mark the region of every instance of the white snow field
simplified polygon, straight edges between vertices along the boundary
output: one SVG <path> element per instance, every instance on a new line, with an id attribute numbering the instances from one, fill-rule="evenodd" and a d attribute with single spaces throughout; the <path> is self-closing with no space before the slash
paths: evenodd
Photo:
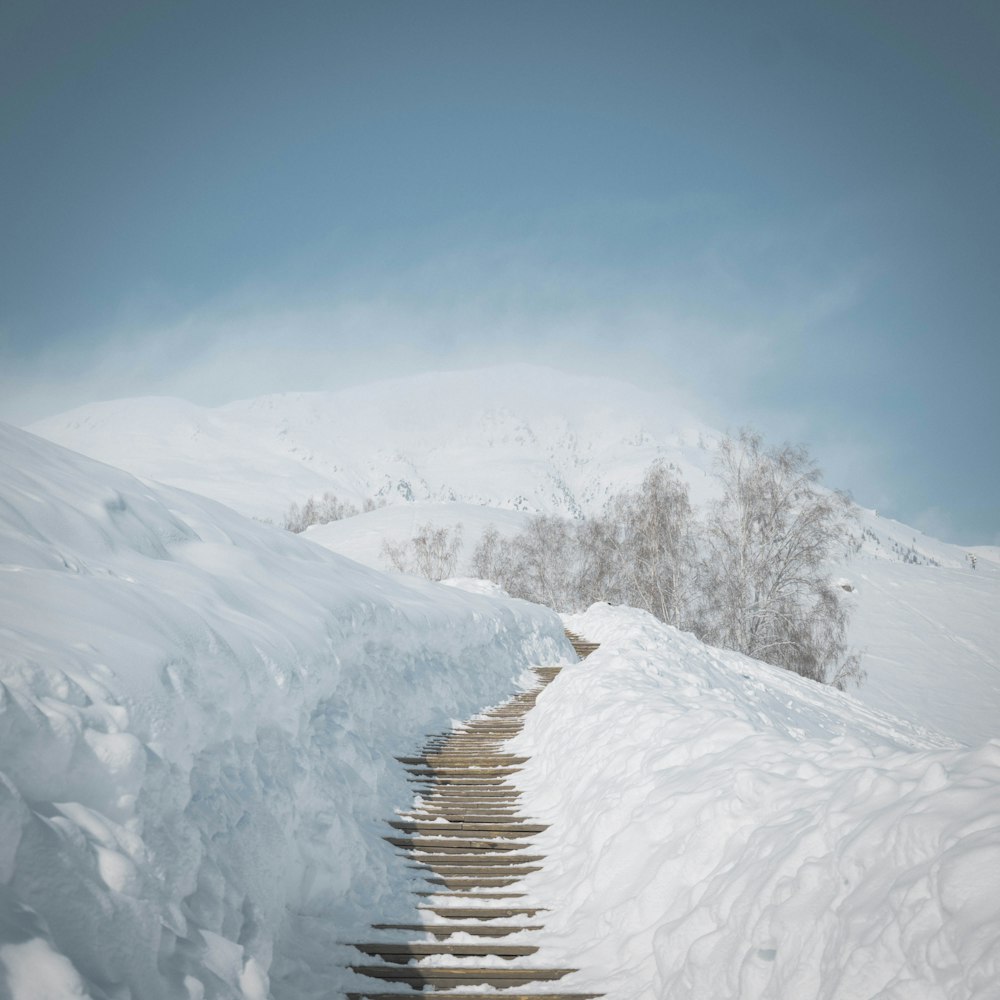
<path id="1" fill-rule="evenodd" d="M 732 653 L 709 648 L 637 610 L 596 605 L 585 614 L 567 617 L 568 627 L 603 645 L 587 660 L 564 669 L 542 694 L 511 748 L 532 756 L 516 780 L 525 792 L 524 811 L 553 825 L 535 841 L 546 866 L 525 880 L 533 901 L 549 908 L 538 962 L 581 970 L 558 984 L 563 990 L 604 992 L 611 1000 L 720 1000 L 996 1000 L 1000 984 L 1000 740 L 969 750 L 863 705 L 850 696 Z"/>
<path id="2" fill-rule="evenodd" d="M 273 395 L 210 409 L 173 399 L 147 398 L 92 404 L 31 425 L 34 432 L 137 475 L 200 492 L 249 515 L 281 520 L 290 503 L 329 491 L 358 505 L 365 495 L 389 500 L 390 507 L 308 530 L 305 537 L 382 570 L 382 538 L 410 538 L 421 525 L 464 526 L 464 560 L 458 572 L 469 574 L 468 558 L 483 529 L 492 522 L 502 534 L 515 533 L 532 512 L 576 514 L 597 512 L 609 494 L 638 483 L 654 458 L 672 462 L 688 483 L 696 507 L 711 499 L 715 487 L 710 475 L 716 434 L 691 416 L 678 401 L 647 393 L 627 384 L 520 364 L 475 371 L 424 374 L 338 392 Z M 869 680 L 855 693 L 866 703 L 938 729 L 972 746 L 1000 733 L 1000 549 L 986 546 L 970 549 L 979 559 L 974 571 L 963 548 L 934 540 L 911 527 L 859 510 L 860 550 L 832 566 L 830 572 L 855 588 L 849 642 L 860 651 Z"/>
<path id="3" fill-rule="evenodd" d="M 338 996 L 353 981 L 343 970 L 371 918 L 414 920 L 404 866 L 381 841 L 383 817 L 410 801 L 393 755 L 416 747 L 425 735 L 512 693 L 528 664 L 569 657 L 557 617 L 467 578 L 443 587 L 383 573 L 382 539 L 404 540 L 425 523 L 464 527 L 464 562 L 487 524 L 511 535 L 534 513 L 588 514 L 661 457 L 678 467 L 699 506 L 711 499 L 712 431 L 629 386 L 522 367 L 429 376 L 338 393 L 273 396 L 210 410 L 167 399 L 96 404 L 34 425 L 42 434 L 143 477 L 144 482 L 11 429 L 0 434 L 0 998 L 121 1000 Z M 854 606 L 849 641 L 862 650 L 868 681 L 847 695 L 699 642 L 636 611 L 599 605 L 567 621 L 602 649 L 564 670 L 542 695 L 517 746 L 533 756 L 522 775 L 526 811 L 554 824 L 537 845 L 549 859 L 528 888 L 549 909 L 539 963 L 578 966 L 580 974 L 542 990 L 589 989 L 622 998 L 817 1000 L 998 1000 L 1000 969 L 1000 549 L 954 547 L 861 509 L 854 547 L 829 568 Z M 350 501 L 380 495 L 390 506 L 293 536 L 235 513 L 279 519 L 290 504 L 329 490 Z"/>
<path id="4" fill-rule="evenodd" d="M 349 985 L 355 952 L 337 943 L 360 938 L 374 914 L 413 920 L 412 878 L 382 839 L 384 818 L 410 801 L 402 770 L 391 757 L 417 747 L 426 735 L 512 694 L 525 667 L 572 656 L 557 616 L 539 607 L 377 573 L 276 528 L 252 522 L 213 501 L 172 488 L 154 485 L 0 424 L 0 996 L 8 1000 L 175 1000 L 333 997 Z"/>

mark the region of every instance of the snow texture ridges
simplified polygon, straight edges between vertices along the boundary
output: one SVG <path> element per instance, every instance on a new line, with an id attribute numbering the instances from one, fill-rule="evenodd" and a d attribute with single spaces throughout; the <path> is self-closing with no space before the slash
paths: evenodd
<path id="1" fill-rule="evenodd" d="M 406 876 L 379 835 L 381 818 L 409 800 L 407 786 L 391 755 L 413 748 L 425 734 L 511 695 L 524 668 L 570 655 L 558 618 L 541 608 L 421 582 L 391 579 L 275 528 L 253 523 L 212 501 L 173 488 L 155 487 L 13 428 L 0 427 L 0 839 L 0 996 L 162 999 L 329 995 L 344 979 L 350 951 L 336 943 L 358 935 L 372 906 L 405 919 Z"/>
<path id="2" fill-rule="evenodd" d="M 581 969 L 565 988 L 639 1000 L 681 995 L 689 1000 L 877 997 L 912 1000 L 989 1000 L 1000 975 L 1000 740 L 967 751 L 824 686 L 732 653 L 712 649 L 639 611 L 597 604 L 585 614 L 568 617 L 568 627 L 602 646 L 580 665 L 566 668 L 542 694 L 512 749 L 531 758 L 517 778 L 525 793 L 524 808 L 552 826 L 536 842 L 548 859 L 544 870 L 525 879 L 534 902 L 551 907 L 540 962 Z"/>

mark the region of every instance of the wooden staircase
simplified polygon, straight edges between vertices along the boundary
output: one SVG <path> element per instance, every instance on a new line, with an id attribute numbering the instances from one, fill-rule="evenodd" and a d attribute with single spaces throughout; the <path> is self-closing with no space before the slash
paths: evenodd
<path id="1" fill-rule="evenodd" d="M 566 635 L 580 659 L 584 659 L 597 649 L 599 648 L 599 644 L 585 640 L 575 633 L 565 629 Z"/>
<path id="2" fill-rule="evenodd" d="M 430 737 L 421 755 L 396 758 L 405 766 L 420 798 L 413 810 L 388 821 L 393 832 L 384 838 L 404 853 L 430 886 L 418 895 L 427 901 L 418 907 L 421 923 L 373 923 L 379 939 L 352 945 L 367 958 L 382 962 L 351 965 L 352 970 L 383 984 L 406 988 L 408 992 L 385 992 L 379 987 L 347 994 L 351 1000 L 414 1000 L 425 997 L 470 1000 L 499 995 L 509 1000 L 591 1000 L 600 994 L 523 992 L 531 984 L 556 982 L 575 969 L 544 967 L 531 962 L 538 947 L 519 938 L 517 944 L 504 943 L 511 934 L 542 931 L 539 907 L 524 905 L 517 885 L 523 875 L 538 870 L 545 858 L 532 849 L 532 836 L 548 828 L 523 816 L 519 810 L 520 792 L 508 781 L 527 759 L 504 751 L 504 744 L 519 732 L 540 691 L 558 675 L 560 667 L 536 668 L 537 687 L 451 731 Z M 566 633 L 582 658 L 597 646 Z M 441 956 L 465 961 L 428 965 L 413 964 L 421 959 Z M 415 940 L 380 939 L 390 931 L 423 935 Z M 483 986 L 505 991 L 501 994 L 480 992 Z M 461 943 L 448 943 L 453 935 L 463 935 Z M 462 987 L 479 988 L 473 992 L 459 992 Z"/>

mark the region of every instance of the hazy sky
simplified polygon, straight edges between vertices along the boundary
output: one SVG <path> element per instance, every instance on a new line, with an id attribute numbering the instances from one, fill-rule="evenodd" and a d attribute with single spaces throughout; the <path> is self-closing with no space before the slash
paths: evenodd
<path id="1" fill-rule="evenodd" d="M 502 0 L 219 3 L 3 0 L 0 9 L 0 418 L 20 423 L 96 399 L 164 392 L 210 403 L 271 391 L 333 387 L 384 375 L 518 359 L 613 375 L 687 398 L 715 426 L 759 425 L 771 438 L 808 442 L 833 484 L 851 489 L 857 498 L 954 541 L 1000 543 L 1000 3 L 873 0 L 828 3 Z"/>

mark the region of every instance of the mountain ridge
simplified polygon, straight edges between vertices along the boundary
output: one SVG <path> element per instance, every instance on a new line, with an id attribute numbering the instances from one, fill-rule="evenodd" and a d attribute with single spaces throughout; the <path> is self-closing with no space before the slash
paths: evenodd
<path id="1" fill-rule="evenodd" d="M 426 374 L 332 392 L 271 394 L 209 408 L 170 397 L 144 397 L 90 404 L 33 423 L 26 429 L 74 450 L 152 479 L 208 495 L 250 516 L 278 519 L 291 504 L 328 490 L 357 503 L 367 495 L 390 501 L 458 501 L 579 517 L 598 509 L 615 489 L 638 482 L 653 459 L 668 460 L 684 470 L 704 470 L 697 443 L 714 433 L 676 404 L 612 379 L 570 375 L 525 364 L 467 372 Z"/>

